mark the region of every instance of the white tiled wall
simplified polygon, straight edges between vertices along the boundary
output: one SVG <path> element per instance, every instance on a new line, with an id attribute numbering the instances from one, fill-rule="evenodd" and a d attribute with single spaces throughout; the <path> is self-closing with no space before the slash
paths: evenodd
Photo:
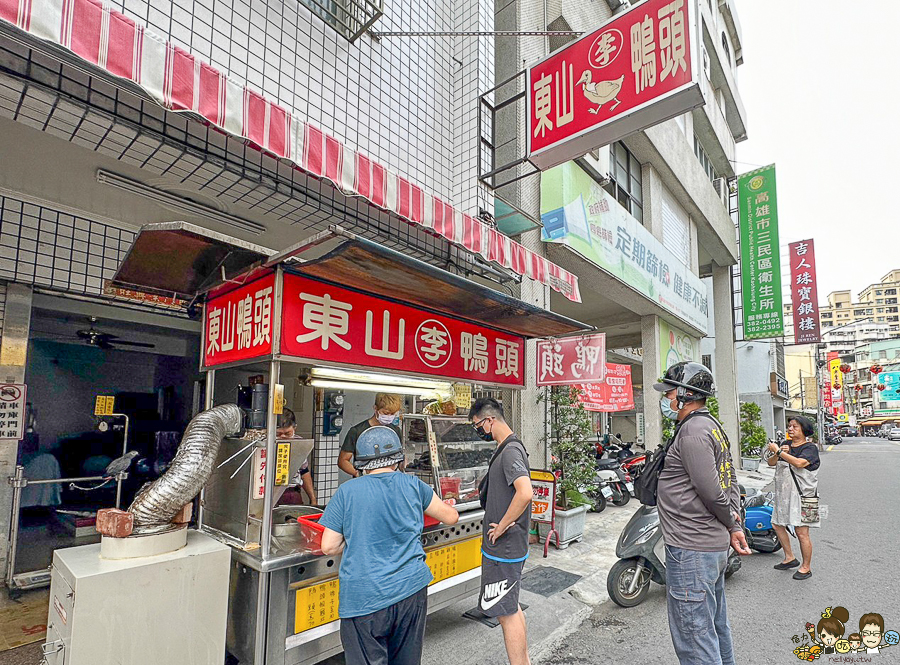
<path id="1" fill-rule="evenodd" d="M 458 57 L 464 63 L 461 69 L 454 61 L 454 37 L 401 37 L 376 40 L 365 34 L 352 45 L 296 0 L 112 0 L 112 6 L 231 76 L 241 80 L 350 145 L 409 178 L 441 198 L 456 203 L 454 192 L 463 196 L 462 176 L 454 188 L 454 153 L 468 157 L 474 149 L 474 98 L 488 73 L 477 70 L 479 59 L 486 58 L 492 70 L 492 54 L 478 53 L 490 40 L 468 40 Z M 372 28 L 379 31 L 451 31 L 455 25 L 451 0 L 385 0 L 384 15 Z M 493 17 L 493 0 L 464 0 L 456 14 L 473 24 L 488 25 Z M 454 137 L 453 116 L 462 112 L 467 118 L 460 136 Z"/>

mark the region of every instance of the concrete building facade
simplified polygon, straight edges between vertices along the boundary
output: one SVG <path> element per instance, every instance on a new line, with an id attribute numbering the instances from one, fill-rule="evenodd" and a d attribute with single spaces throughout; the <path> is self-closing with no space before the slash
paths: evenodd
<path id="1" fill-rule="evenodd" d="M 746 116 L 736 82 L 737 67 L 743 62 L 741 29 L 733 1 L 698 1 L 702 33 L 703 74 L 700 81 L 706 105 L 687 114 L 625 138 L 577 161 L 577 166 L 609 193 L 624 210 L 692 272 L 712 285 L 707 291 L 710 312 L 715 312 L 712 328 L 694 327 L 565 246 L 543 243 L 542 250 L 555 262 L 579 276 L 585 301 L 578 306 L 545 291 L 543 295 L 554 310 L 590 323 L 607 334 L 608 348 L 640 347 L 642 364 L 633 364 L 634 384 L 643 389 L 644 441 L 652 447 L 662 440 L 657 394 L 649 388 L 676 359 L 701 359 L 699 338 L 715 334 L 715 362 L 719 391 L 720 413 L 732 442 L 737 442 L 737 392 L 734 367 L 732 290 L 730 269 L 738 257 L 734 226 L 728 211 L 725 179 L 734 176 L 735 143 L 746 139 Z M 569 30 L 588 32 L 629 5 L 616 0 L 588 3 L 565 0 L 514 0 L 496 9 L 496 30 Z M 514 79 L 512 83 L 496 92 L 496 102 L 522 91 L 523 79 L 514 75 L 565 43 L 565 39 L 541 37 L 503 38 L 496 40 L 496 80 Z M 496 164 L 507 164 L 525 155 L 524 104 L 508 107 L 495 118 Z M 535 219 L 541 215 L 541 176 L 534 176 L 499 190 L 498 194 Z M 523 234 L 523 243 L 532 248 L 542 247 L 540 230 Z"/>
<path id="2" fill-rule="evenodd" d="M 761 409 L 761 424 L 769 437 L 774 439 L 776 431 L 785 432 L 786 408 L 790 407 L 790 398 L 789 383 L 785 377 L 786 372 L 784 346 L 779 341 L 764 341 L 740 342 L 735 345 L 739 401 L 756 403 Z"/>

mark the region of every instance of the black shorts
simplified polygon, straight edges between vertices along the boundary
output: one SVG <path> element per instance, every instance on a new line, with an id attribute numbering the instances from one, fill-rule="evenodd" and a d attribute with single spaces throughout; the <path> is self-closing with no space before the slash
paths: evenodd
<path id="1" fill-rule="evenodd" d="M 487 616 L 492 617 L 508 616 L 517 613 L 519 609 L 518 601 L 524 561 L 512 563 L 495 561 L 483 556 L 482 563 L 481 589 L 478 608 Z"/>
<path id="2" fill-rule="evenodd" d="M 416 593 L 388 607 L 370 614 L 341 620 L 340 633 L 346 665 L 419 665 L 421 660 L 427 611 L 428 586 Z"/>

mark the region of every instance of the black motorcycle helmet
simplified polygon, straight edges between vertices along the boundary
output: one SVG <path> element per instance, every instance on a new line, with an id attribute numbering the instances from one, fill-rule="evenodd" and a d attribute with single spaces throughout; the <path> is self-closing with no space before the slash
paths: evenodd
<path id="1" fill-rule="evenodd" d="M 700 400 L 714 395 L 716 391 L 714 379 L 709 369 L 701 363 L 690 361 L 682 361 L 669 368 L 659 383 L 654 384 L 654 390 L 664 393 L 677 388 L 676 400 L 681 407 L 688 402 Z"/>

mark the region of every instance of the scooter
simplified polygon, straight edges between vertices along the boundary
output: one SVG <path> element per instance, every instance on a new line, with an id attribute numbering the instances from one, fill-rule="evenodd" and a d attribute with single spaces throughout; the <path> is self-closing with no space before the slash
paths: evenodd
<path id="1" fill-rule="evenodd" d="M 630 501 L 633 490 L 632 478 L 622 467 L 618 460 L 612 459 L 602 459 L 596 461 L 597 469 L 596 478 L 598 487 L 587 494 L 593 503 L 592 508 L 593 512 L 601 512 L 605 509 L 607 501 L 612 501 L 615 506 L 624 506 Z"/>
<path id="2" fill-rule="evenodd" d="M 657 508 L 653 506 L 642 505 L 635 513 L 623 530 L 616 547 L 616 553 L 620 560 L 613 565 L 607 577 L 607 590 L 611 599 L 617 604 L 623 607 L 634 607 L 644 601 L 648 595 L 651 581 L 664 586 L 666 581 L 665 550 Z M 740 556 L 731 548 L 729 555 L 725 575 L 727 579 L 741 568 Z"/>
<path id="3" fill-rule="evenodd" d="M 742 491 L 742 500 L 744 507 L 744 530 L 748 545 L 752 549 L 764 553 L 777 552 L 782 547 L 772 526 L 772 517 L 774 506 L 774 494 L 770 492 L 765 495 L 755 490 L 747 494 Z"/>

